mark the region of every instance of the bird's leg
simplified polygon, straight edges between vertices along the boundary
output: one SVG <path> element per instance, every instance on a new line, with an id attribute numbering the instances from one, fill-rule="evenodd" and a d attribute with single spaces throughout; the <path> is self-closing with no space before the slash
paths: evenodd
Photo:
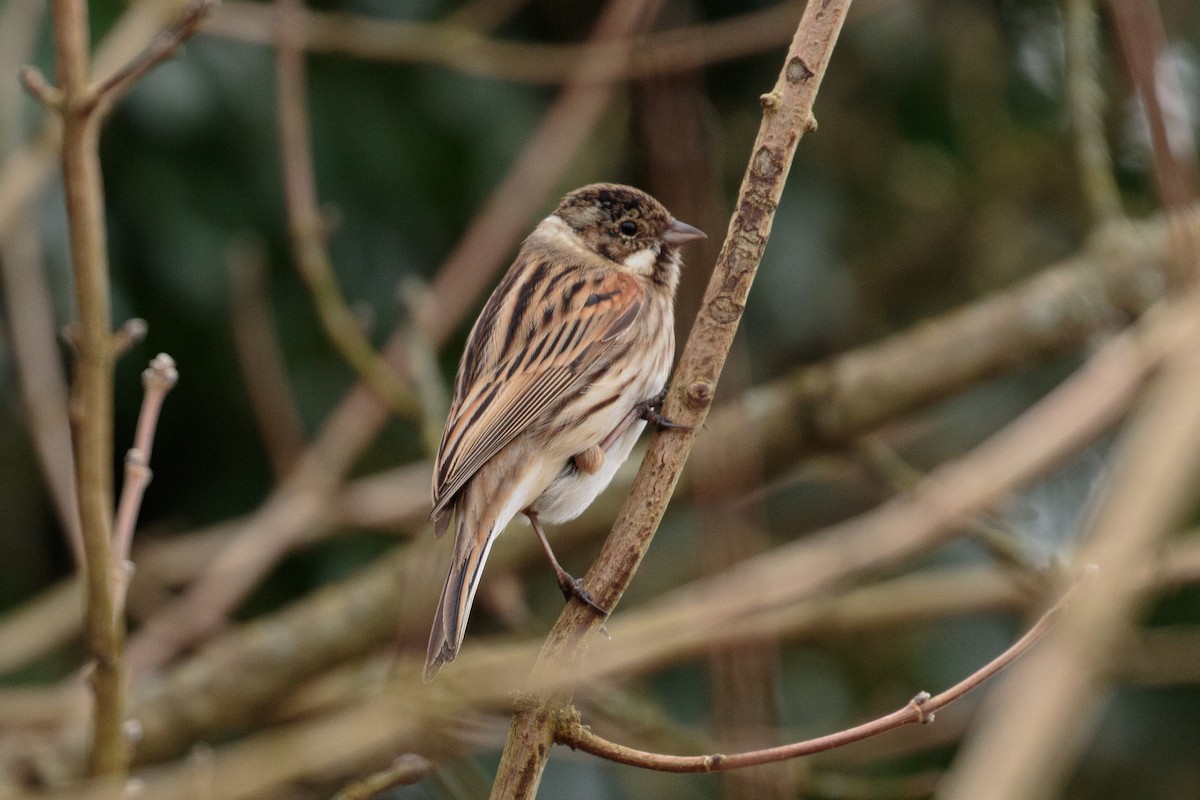
<path id="1" fill-rule="evenodd" d="M 643 419 L 661 429 L 671 429 L 692 430 L 695 426 L 677 423 L 658 413 L 655 408 L 660 407 L 668 392 L 665 386 L 657 395 L 634 405 L 635 418 Z"/>
<path id="2" fill-rule="evenodd" d="M 522 512 L 528 518 L 541 543 L 555 573 L 558 585 L 564 596 L 568 601 L 573 596 L 603 616 L 608 616 L 608 612 L 597 604 L 579 579 L 573 577 L 561 566 L 552 549 L 538 518 L 538 513 L 530 509 L 526 509 Z"/>
<path id="3" fill-rule="evenodd" d="M 642 419 L 660 428 L 691 430 L 694 426 L 677 423 L 656 412 L 654 408 L 660 405 L 666 394 L 665 388 L 653 397 L 635 404 L 631 410 L 600 444 L 591 447 L 577 454 L 573 458 L 576 465 L 583 472 L 593 474 L 599 470 L 603 464 L 606 451 L 629 427 L 635 420 Z"/>

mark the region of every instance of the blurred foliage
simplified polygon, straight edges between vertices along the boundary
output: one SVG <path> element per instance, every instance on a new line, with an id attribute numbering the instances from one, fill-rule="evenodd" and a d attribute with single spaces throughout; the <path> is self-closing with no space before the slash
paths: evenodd
<path id="1" fill-rule="evenodd" d="M 1080 248 L 1088 230 L 1064 103 L 1060 9 L 1052 0 L 859 0 L 816 104 L 820 129 L 801 146 L 746 317 L 744 336 L 755 381 L 875 339 L 1031 274 Z M 202 35 L 138 84 L 104 128 L 102 145 L 116 318 L 145 317 L 150 335 L 121 361 L 117 376 L 117 459 L 130 442 L 141 396 L 137 375 L 154 352 L 170 352 L 183 375 L 163 412 L 139 539 L 161 537 L 254 510 L 274 483 L 237 365 L 230 325 L 229 247 L 247 234 L 263 238 L 269 254 L 269 284 L 282 348 L 307 432 L 311 433 L 354 379 L 317 324 L 311 301 L 289 260 L 275 121 L 274 62 L 268 50 Z M 406 316 L 396 290 L 405 279 L 429 280 L 536 126 L 556 90 L 455 74 L 447 69 L 317 56 L 309 60 L 312 139 L 320 198 L 336 220 L 330 247 L 341 285 L 376 345 Z M 783 729 L 798 734 L 823 732 L 955 680 L 1001 649 L 1019 627 L 1011 620 L 990 616 L 862 636 L 833 637 L 787 649 L 780 668 Z M 1071 788 L 1071 797 L 1185 798 L 1200 786 L 1200 692 L 1187 688 L 1122 690 Z M 0 348 L 0 526 L 0 609 L 11 608 L 70 573 L 72 567 L 35 465 L 10 354 Z M 775 80 L 779 50 L 703 69 L 719 190 L 726 205 L 734 198 L 759 116 L 758 96 Z M 1027 406 L 1071 365 L 1060 363 L 994 382 L 924 415 L 924 434 L 909 454 L 925 467 L 963 450 Z M 722 784 L 713 778 L 647 775 L 566 756 L 553 760 L 542 789 L 545 797 L 716 797 Z M 391 538 L 361 531 L 287 558 L 242 614 L 280 605 L 372 558 Z M 1138 216 L 1157 207 L 1144 142 L 1115 49 L 1106 38 L 1102 82 L 1110 94 L 1107 118 L 1127 210 Z M 590 180 L 647 181 L 630 96 L 621 94 L 559 188 L 564 191 Z M 775 494 L 767 505 L 773 539 L 782 541 L 879 499 L 872 493 L 822 496 L 829 488 L 800 483 Z M 532 0 L 493 33 L 501 39 L 575 42 L 585 37 L 600 4 Z M 630 598 L 700 573 L 689 519 L 681 513 L 668 519 Z M 667 671 L 640 686 L 681 723 L 701 730 L 707 722 L 707 686 L 702 666 Z M 41 198 L 36 209 L 60 323 L 72 317 L 60 186 Z M 1192 89 L 1200 72 L 1200 7 L 1188 0 L 1163 0 L 1172 50 Z M 393 421 L 358 466 L 364 472 L 409 461 L 420 454 L 411 426 Z M 452 2 L 330 2 L 318 7 L 399 19 L 436 19 L 456 10 Z M 1200 604 L 1193 590 L 1161 604 L 1156 623 L 1200 622 Z M 708 0 L 680 6 L 700 20 L 726 17 L 766 3 Z M 1068 518 L 1082 500 L 1049 491 L 1027 500 L 1037 513 Z M 117 0 L 91 2 L 95 40 L 126 8 Z M 452 376 L 466 324 L 440 357 L 443 375 Z M 943 765 L 948 747 L 897 769 Z M 53 74 L 45 31 L 35 61 Z M 691 263 L 684 281 L 703 281 L 709 265 Z M 942 558 L 976 558 L 978 549 L 963 545 Z M 412 788 L 391 797 L 434 796 L 429 788 Z M 41 112 L 25 100 L 29 131 Z"/>

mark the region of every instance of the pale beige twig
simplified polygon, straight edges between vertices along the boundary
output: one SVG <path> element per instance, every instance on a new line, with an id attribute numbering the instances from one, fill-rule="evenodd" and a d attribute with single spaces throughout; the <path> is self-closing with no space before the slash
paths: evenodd
<path id="1" fill-rule="evenodd" d="M 91 660 L 90 676 L 94 698 L 91 769 L 97 775 L 121 775 L 127 767 L 128 749 L 122 732 L 124 697 L 123 621 L 116 617 L 111 583 L 113 354 L 107 250 L 98 148 L 99 118 L 88 110 L 91 96 L 88 78 L 90 52 L 87 10 L 82 0 L 55 0 L 52 6 L 54 50 L 63 114 L 62 166 L 78 322 L 75 335 L 76 357 L 71 404 L 75 433 L 76 477 L 85 563 L 86 603 L 86 639 Z"/>
<path id="2" fill-rule="evenodd" d="M 400 756 L 387 768 L 350 784 L 335 794 L 330 800 L 370 800 L 395 787 L 416 783 L 428 775 L 434 767 L 427 759 L 415 754 L 409 753 Z"/>
<path id="3" fill-rule="evenodd" d="M 136 523 L 144 493 L 152 478 L 150 467 L 151 452 L 158 420 L 165 397 L 177 383 L 179 376 L 174 360 L 165 353 L 160 353 L 151 361 L 149 366 L 142 374 L 144 395 L 136 426 L 133 446 L 127 451 L 125 459 L 125 477 L 114 523 L 112 556 L 113 562 L 114 614 L 123 615 L 128 584 L 134 566 L 129 558 Z"/>

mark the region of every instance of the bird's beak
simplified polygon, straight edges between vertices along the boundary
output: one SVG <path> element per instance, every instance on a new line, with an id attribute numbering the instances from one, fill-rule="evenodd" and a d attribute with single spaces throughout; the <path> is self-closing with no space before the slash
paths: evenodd
<path id="1" fill-rule="evenodd" d="M 706 234 L 698 229 L 692 226 L 678 220 L 673 220 L 662 237 L 669 244 L 673 246 L 678 246 L 690 241 L 706 238 Z"/>

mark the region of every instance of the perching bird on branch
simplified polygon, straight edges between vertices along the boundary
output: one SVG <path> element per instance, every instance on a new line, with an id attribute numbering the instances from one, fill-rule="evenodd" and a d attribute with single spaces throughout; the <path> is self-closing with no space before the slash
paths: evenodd
<path id="1" fill-rule="evenodd" d="M 662 398 L 674 354 L 673 312 L 681 264 L 679 246 L 705 236 L 700 230 L 674 219 L 656 199 L 635 188 L 614 184 L 592 184 L 568 194 L 554 212 L 538 224 L 483 309 L 470 334 L 455 380 L 453 400 L 433 470 L 433 517 L 439 537 L 456 518 L 453 560 L 434 617 L 424 674 L 427 683 L 458 653 L 485 562 L 495 538 L 517 513 L 527 517 L 549 557 L 561 589 L 602 612 L 581 584 L 560 566 L 540 524 L 573 520 L 596 498 L 628 456 L 646 421 L 672 426 L 653 410 Z"/>

